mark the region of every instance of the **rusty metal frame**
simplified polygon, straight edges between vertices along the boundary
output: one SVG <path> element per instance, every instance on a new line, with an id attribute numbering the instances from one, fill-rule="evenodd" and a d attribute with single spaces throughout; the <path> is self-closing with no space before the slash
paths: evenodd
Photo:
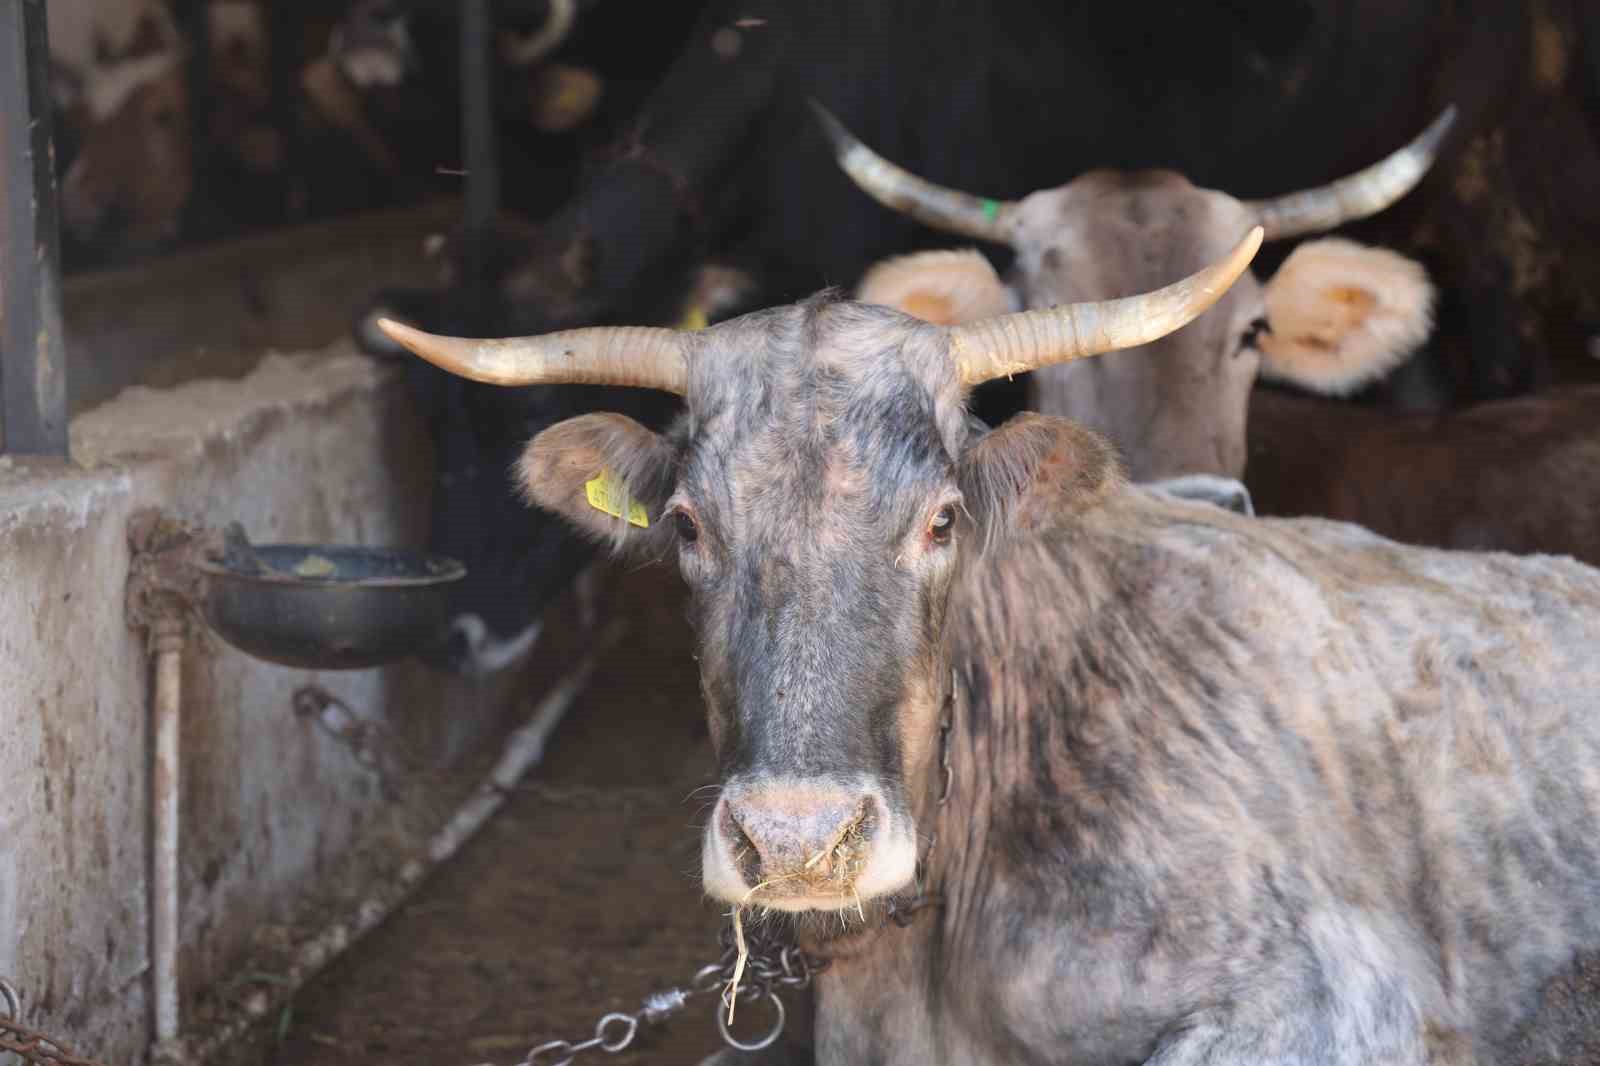
<path id="1" fill-rule="evenodd" d="M 68 412 L 62 322 L 59 241 L 45 0 L 8 0 L 0 5 L 0 452 L 65 457 L 68 450 L 67 422 Z"/>

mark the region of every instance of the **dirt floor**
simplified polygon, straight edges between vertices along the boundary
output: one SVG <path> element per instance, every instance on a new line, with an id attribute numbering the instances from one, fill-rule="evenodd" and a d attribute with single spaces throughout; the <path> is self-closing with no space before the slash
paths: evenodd
<path id="1" fill-rule="evenodd" d="M 387 923 L 300 993 L 274 1062 L 283 1066 L 512 1065 L 538 1042 L 587 1038 L 603 1012 L 636 1010 L 647 994 L 686 981 L 701 964 L 715 960 L 721 912 L 700 898 L 698 829 L 708 802 L 697 789 L 715 780 L 691 644 L 676 576 L 655 569 L 623 576 L 613 587 L 613 612 L 627 616 L 629 632 L 603 656 L 593 681 L 560 726 L 542 765 L 447 869 L 433 876 Z M 721 1046 L 710 1014 L 715 1000 L 701 999 L 666 1027 L 642 1030 L 634 1052 L 580 1058 L 608 1063 L 695 1063 Z"/>
<path id="2" fill-rule="evenodd" d="M 701 964 L 714 960 L 722 913 L 702 900 L 698 887 L 699 831 L 714 774 L 680 585 L 675 576 L 657 569 L 612 577 L 608 598 L 611 615 L 626 617 L 631 628 L 602 658 L 593 682 L 570 711 L 544 760 L 484 831 L 379 929 L 306 988 L 276 1028 L 280 1036 L 267 1060 L 277 1066 L 512 1066 L 531 1046 L 551 1039 L 584 1040 L 605 1011 L 634 1011 L 650 992 L 685 982 Z M 1600 965 L 1592 959 L 1549 989 L 1541 1016 L 1511 1043 L 1501 1061 L 1521 1066 L 1600 1062 Z M 592 1051 L 578 1062 L 692 1064 L 721 1047 L 711 1015 L 713 1001 L 703 998 L 666 1027 L 643 1029 L 634 1049 L 615 1057 Z M 569 666 L 577 650 L 557 643 L 541 655 L 552 678 Z"/>

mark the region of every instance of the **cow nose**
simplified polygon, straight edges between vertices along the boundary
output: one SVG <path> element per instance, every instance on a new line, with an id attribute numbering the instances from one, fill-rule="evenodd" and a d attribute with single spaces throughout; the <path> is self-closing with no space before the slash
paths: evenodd
<path id="1" fill-rule="evenodd" d="M 862 792 L 810 787 L 748 788 L 724 797 L 721 826 L 734 868 L 749 889 L 771 887 L 775 893 L 788 896 L 829 889 L 848 892 L 866 864 L 881 817 L 876 799 Z"/>

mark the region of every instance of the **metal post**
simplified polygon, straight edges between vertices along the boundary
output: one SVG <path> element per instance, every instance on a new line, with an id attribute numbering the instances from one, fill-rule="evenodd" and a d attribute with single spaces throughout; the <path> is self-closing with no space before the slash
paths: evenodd
<path id="1" fill-rule="evenodd" d="M 477 288 L 490 283 L 489 238 L 498 209 L 500 196 L 493 94 L 495 63 L 493 14 L 491 0 L 461 0 L 461 96 L 465 187 L 465 235 L 467 256 L 466 285 Z"/>
<path id="2" fill-rule="evenodd" d="M 0 173 L 0 452 L 65 457 L 68 451 L 67 396 L 60 299 L 59 248 L 45 0 L 8 0 L 0 4 Z"/>
<path id="3" fill-rule="evenodd" d="M 215 222 L 214 206 L 210 198 L 212 189 L 211 122 L 210 17 L 209 0 L 176 0 L 173 9 L 178 24 L 189 45 L 186 70 L 186 89 L 191 149 L 191 192 L 181 230 L 183 237 L 209 237 Z"/>
<path id="4" fill-rule="evenodd" d="M 292 222 L 302 222 L 307 204 L 306 180 L 300 176 L 301 142 L 297 102 L 299 73 L 302 65 L 300 34 L 304 11 L 286 0 L 279 0 L 268 7 L 267 18 L 270 64 L 271 120 L 283 139 L 282 173 L 285 217 Z"/>

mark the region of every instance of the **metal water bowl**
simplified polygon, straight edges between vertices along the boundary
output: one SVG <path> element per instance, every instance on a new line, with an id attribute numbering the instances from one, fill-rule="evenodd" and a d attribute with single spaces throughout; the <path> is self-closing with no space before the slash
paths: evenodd
<path id="1" fill-rule="evenodd" d="M 466 576 L 466 568 L 454 559 L 395 549 L 337 545 L 241 544 L 221 557 L 196 564 L 205 580 L 204 615 L 211 628 L 228 643 L 255 658 L 304 669 L 337 670 L 368 668 L 406 658 L 441 636 L 450 614 L 452 586 Z"/>

